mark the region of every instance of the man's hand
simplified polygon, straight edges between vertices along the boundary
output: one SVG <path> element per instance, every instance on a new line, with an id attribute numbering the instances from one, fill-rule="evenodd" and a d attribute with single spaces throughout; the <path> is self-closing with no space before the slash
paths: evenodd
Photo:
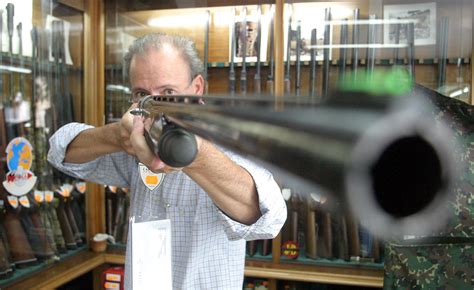
<path id="1" fill-rule="evenodd" d="M 122 117 L 119 123 L 119 127 L 120 139 L 119 141 L 124 151 L 131 155 L 136 156 L 135 151 L 132 145 L 131 140 L 131 133 L 133 129 L 133 117 L 134 117 L 130 112 L 132 109 L 137 108 L 138 105 L 134 103 L 127 111 Z"/>

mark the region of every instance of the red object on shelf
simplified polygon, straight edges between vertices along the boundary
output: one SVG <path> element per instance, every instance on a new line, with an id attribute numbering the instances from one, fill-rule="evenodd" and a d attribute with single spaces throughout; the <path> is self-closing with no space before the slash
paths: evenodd
<path id="1" fill-rule="evenodd" d="M 101 279 L 101 281 L 102 289 L 107 290 L 123 290 L 124 288 L 124 268 L 122 267 L 110 267 L 102 272 Z"/>

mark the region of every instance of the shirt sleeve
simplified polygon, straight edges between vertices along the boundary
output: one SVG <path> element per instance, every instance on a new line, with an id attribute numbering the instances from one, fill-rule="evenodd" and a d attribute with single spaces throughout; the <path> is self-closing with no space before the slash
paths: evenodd
<path id="1" fill-rule="evenodd" d="M 220 148 L 227 156 L 250 173 L 255 183 L 259 199 L 259 207 L 262 215 L 253 225 L 246 225 L 238 222 L 232 219 L 223 212 L 219 210 L 221 216 L 223 220 L 225 232 L 230 240 L 234 240 L 243 239 L 248 240 L 267 239 L 271 239 L 277 236 L 287 218 L 287 211 L 286 204 L 281 193 L 281 190 L 270 172 L 247 159 L 235 153 Z"/>
<path id="2" fill-rule="evenodd" d="M 48 154 L 48 160 L 53 167 L 71 176 L 93 182 L 121 187 L 129 187 L 131 174 L 130 167 L 135 161 L 132 157 L 123 152 L 119 152 L 106 155 L 89 162 L 80 164 L 64 162 L 66 151 L 68 146 L 79 134 L 85 130 L 93 128 L 93 126 L 79 123 L 69 123 L 56 131 L 49 141 L 50 147 Z"/>

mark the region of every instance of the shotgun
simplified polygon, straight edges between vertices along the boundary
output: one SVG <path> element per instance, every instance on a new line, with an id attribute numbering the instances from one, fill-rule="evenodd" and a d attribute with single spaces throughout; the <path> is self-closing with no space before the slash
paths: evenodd
<path id="1" fill-rule="evenodd" d="M 7 27 L 9 43 L 9 57 L 10 65 L 13 65 L 13 45 L 14 23 L 14 4 L 10 3 L 8 3 L 6 7 L 7 13 Z M 9 92 L 10 102 L 13 106 L 14 100 L 13 79 L 13 74 L 11 71 L 9 74 Z"/>
<path id="2" fill-rule="evenodd" d="M 316 184 L 334 194 L 333 199 L 342 200 L 351 212 L 367 227 L 382 236 L 411 231 L 421 233 L 438 226 L 434 214 L 442 216 L 446 212 L 443 205 L 451 196 L 450 188 L 454 179 L 454 171 L 448 168 L 456 168 L 452 154 L 446 141 L 452 133 L 443 123 L 433 123 L 430 107 L 424 98 L 437 97 L 436 93 L 412 84 L 403 70 L 379 71 L 370 77 L 362 75 L 351 84 L 352 77 L 345 78 L 347 83 L 339 86 L 339 91 L 322 105 L 316 105 L 313 99 L 284 98 L 285 111 L 281 112 L 273 109 L 274 98 L 231 98 L 227 96 L 206 97 L 206 106 L 194 104 L 196 97 L 188 96 L 175 96 L 177 103 L 161 102 L 159 96 L 150 96 L 140 101 L 138 110 L 147 111 L 150 119 L 163 113 L 168 120 L 177 126 L 234 150 L 254 156 L 290 173 L 310 184 Z M 419 170 L 409 170 L 408 175 L 397 176 L 393 183 L 387 182 L 385 168 L 391 168 L 393 162 L 404 164 L 411 169 L 413 159 L 418 157 L 403 149 L 406 134 L 421 150 L 434 153 L 426 155 L 427 159 L 418 161 Z M 405 187 L 399 188 L 405 179 L 434 185 L 422 192 L 414 192 Z M 432 157 L 440 164 L 443 174 L 435 174 L 432 167 L 425 167 Z M 394 211 L 390 214 L 382 210 L 374 210 L 381 204 L 385 209 Z M 412 177 L 425 169 L 430 179 L 424 175 Z M 358 171 L 367 166 L 376 166 L 372 169 Z M 190 103 L 180 103 L 186 98 L 191 99 Z M 407 199 L 400 199 L 400 191 Z M 257 124 L 260 129 L 256 133 L 254 129 Z"/>
<path id="3" fill-rule="evenodd" d="M 9 245 L 11 257 L 12 261 L 17 268 L 23 268 L 37 263 L 37 259 L 34 255 L 33 250 L 28 240 L 28 238 L 22 226 L 21 221 L 19 214 L 19 209 L 14 207 L 6 198 L 6 193 L 2 193 L 4 196 L 4 200 L 6 211 L 4 216 L 3 225 L 6 234 L 7 244 Z M 18 200 L 16 204 L 18 207 Z"/>
<path id="4" fill-rule="evenodd" d="M 240 26 L 239 33 L 239 54 L 241 55 L 242 59 L 242 68 L 240 76 L 240 86 L 241 94 L 245 95 L 247 91 L 247 73 L 246 68 L 247 46 L 248 41 L 247 28 L 247 7 L 243 7 L 242 13 L 243 15 L 243 19 Z"/>
<path id="5" fill-rule="evenodd" d="M 376 30 L 376 24 L 372 24 L 371 21 L 376 19 L 376 15 L 370 15 L 369 17 L 368 32 L 368 38 L 367 42 L 368 44 L 367 48 L 366 65 L 366 69 L 369 76 L 371 76 L 374 70 L 375 62 L 375 48 L 371 47 L 375 42 Z"/>
<path id="6" fill-rule="evenodd" d="M 274 59 L 274 10 L 272 5 L 271 10 L 271 15 L 269 31 L 270 31 L 269 50 L 269 72 L 267 78 L 266 86 L 266 90 L 269 95 L 273 95 L 274 93 L 274 70 L 275 66 Z"/>
<path id="7" fill-rule="evenodd" d="M 411 22 L 406 25 L 407 31 L 406 36 L 407 34 L 407 48 L 408 70 L 412 79 L 413 83 L 415 80 L 415 34 L 414 22 Z"/>
<path id="8" fill-rule="evenodd" d="M 230 58 L 231 58 L 229 66 L 229 91 L 231 95 L 234 95 L 235 91 L 235 84 L 236 80 L 235 71 L 235 63 L 234 59 L 235 53 L 235 41 L 236 37 L 235 32 L 235 24 L 236 26 L 235 19 L 235 9 L 233 6 L 232 11 L 233 19 L 231 27 L 231 41 Z"/>
<path id="9" fill-rule="evenodd" d="M 445 86 L 446 80 L 446 66 L 448 54 L 448 44 L 449 34 L 448 36 L 449 30 L 449 17 L 443 17 L 440 24 L 439 34 L 438 55 L 439 53 L 438 68 L 438 87 L 439 89 Z"/>
<path id="10" fill-rule="evenodd" d="M 65 241 L 66 247 L 69 250 L 73 250 L 77 248 L 77 245 L 74 233 L 69 222 L 68 216 L 66 212 L 65 205 L 66 202 L 64 197 L 60 194 L 58 194 L 57 199 L 58 199 L 58 203 L 56 208 L 56 212 L 57 216 L 63 236 Z"/>
<path id="11" fill-rule="evenodd" d="M 207 94 L 209 89 L 208 86 L 208 65 L 209 45 L 209 32 L 210 14 L 210 10 L 207 10 L 206 13 L 205 35 L 204 44 L 204 70 L 203 75 L 205 83 L 205 89 L 204 93 Z"/>
<path id="12" fill-rule="evenodd" d="M 345 19 L 343 24 L 341 25 L 340 38 L 340 43 L 341 45 L 339 53 L 339 77 L 340 81 L 344 81 L 345 77 L 346 62 L 347 56 L 347 50 L 346 46 L 348 42 L 348 30 L 347 19 Z"/>
<path id="13" fill-rule="evenodd" d="M 69 70 L 66 63 L 66 46 L 65 48 L 66 43 L 64 25 L 64 21 L 59 21 L 57 25 L 58 31 L 58 55 L 61 61 L 61 67 L 63 83 L 62 86 L 62 95 L 64 106 L 62 109 L 65 113 L 64 118 L 64 123 L 66 124 L 75 121 L 73 101 L 73 97 L 70 91 L 69 86 Z"/>
<path id="14" fill-rule="evenodd" d="M 0 279 L 5 279 L 12 276 L 13 272 L 13 269 L 10 256 L 10 251 L 9 246 L 7 242 L 7 237 L 5 231 L 3 227 L 5 209 L 3 200 L 0 200 Z"/>
<path id="15" fill-rule="evenodd" d="M 351 258 L 354 257 L 360 257 L 360 245 L 359 230 L 358 223 L 353 216 L 347 214 L 346 218 L 346 222 L 348 234 L 349 250 L 349 255 Z"/>
<path id="16" fill-rule="evenodd" d="M 353 14 L 353 21 L 354 21 L 352 33 L 352 41 L 354 45 L 352 49 L 352 74 L 355 80 L 356 77 L 357 79 L 357 71 L 359 59 L 359 50 L 356 45 L 359 43 L 359 27 L 358 22 L 357 24 L 359 18 L 360 10 L 359 8 L 355 8 Z"/>
<path id="17" fill-rule="evenodd" d="M 319 257 L 329 259 L 333 259 L 333 241 L 332 222 L 332 218 L 331 214 L 328 210 L 324 208 L 324 205 L 321 205 L 318 210 L 319 214 L 318 219 L 318 239 L 317 243 L 318 247 L 317 251 Z"/>
<path id="18" fill-rule="evenodd" d="M 310 66 L 309 87 L 309 93 L 310 97 L 315 98 L 317 94 L 317 51 L 316 47 L 317 43 L 317 29 L 312 29 L 311 34 L 311 39 L 310 60 Z"/>
<path id="19" fill-rule="evenodd" d="M 0 70 L 0 109 L 0 151 L 2 155 L 5 151 L 8 141 L 7 135 L 6 133 L 7 129 L 6 124 L 4 107 L 5 103 L 4 87 L 3 76 L 3 70 Z M 0 160 L 0 178 L 5 179 L 5 163 L 2 157 Z M 3 33 L 3 10 L 0 10 L 0 33 Z M 0 50 L 0 64 L 4 63 L 3 62 L 2 53 Z M 2 47 L 2 37 L 0 37 L 0 47 Z"/>
<path id="20" fill-rule="evenodd" d="M 288 25 L 287 39 L 286 56 L 286 68 L 284 78 L 284 92 L 288 95 L 291 91 L 291 51 L 292 31 L 291 25 L 292 21 L 292 17 L 290 15 Z"/>
<path id="21" fill-rule="evenodd" d="M 318 255 L 317 249 L 318 231 L 318 226 L 316 218 L 318 214 L 317 210 L 320 206 L 320 202 L 315 198 L 315 195 L 309 194 L 307 201 L 307 207 L 306 238 L 306 245 L 305 250 L 306 256 L 312 259 L 316 259 Z"/>
<path id="22" fill-rule="evenodd" d="M 400 22 L 397 22 L 395 25 L 395 36 L 394 43 L 397 45 L 401 44 L 400 43 L 400 37 L 401 27 Z M 394 64 L 397 65 L 399 64 L 400 56 L 400 51 L 399 47 L 395 47 L 394 50 Z M 396 20 L 400 20 L 399 16 Z"/>
<path id="23" fill-rule="evenodd" d="M 301 22 L 297 20 L 296 40 L 296 72 L 295 89 L 295 93 L 297 97 L 300 96 L 301 82 L 301 31 Z"/>
<path id="24" fill-rule="evenodd" d="M 261 61 L 260 57 L 261 47 L 261 8 L 260 4 L 257 8 L 258 20 L 257 26 L 256 47 L 256 55 L 257 59 L 256 66 L 256 72 L 254 76 L 254 93 L 256 94 L 260 94 L 261 92 Z"/>
<path id="25" fill-rule="evenodd" d="M 329 85 L 330 55 L 330 48 L 326 47 L 323 50 L 323 63 L 322 86 L 322 95 L 325 100 L 328 96 Z M 331 16 L 331 9 L 326 7 L 325 12 L 325 20 L 324 41 L 324 45 L 329 47 L 330 43 L 330 38 L 331 36 L 330 31 L 331 27 L 330 22 L 332 17 Z"/>

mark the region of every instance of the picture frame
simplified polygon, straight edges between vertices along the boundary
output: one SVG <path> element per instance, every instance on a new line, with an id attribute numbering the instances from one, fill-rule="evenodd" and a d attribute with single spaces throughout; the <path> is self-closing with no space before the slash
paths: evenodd
<path id="1" fill-rule="evenodd" d="M 431 2 L 429 3 L 408 4 L 398 5 L 384 5 L 383 10 L 384 20 L 394 20 L 398 19 L 403 20 L 414 20 L 414 30 L 415 46 L 430 45 L 436 44 L 436 2 Z M 395 44 L 396 34 L 399 33 L 399 43 L 401 44 L 406 43 L 407 39 L 403 29 L 397 32 L 397 25 L 392 23 L 384 24 L 384 44 Z"/>
<path id="2" fill-rule="evenodd" d="M 231 56 L 234 52 L 234 63 L 242 63 L 243 59 L 241 54 L 242 50 L 243 29 L 242 29 L 244 18 L 241 10 L 237 11 L 233 21 L 229 21 L 229 63 L 231 60 Z M 257 6 L 247 6 L 246 24 L 247 28 L 247 44 L 246 63 L 257 62 L 257 49 L 258 23 Z M 260 46 L 260 62 L 267 62 L 267 52 L 269 32 L 270 16 L 270 11 L 262 11 L 260 18 L 261 29 Z M 234 37 L 235 51 L 232 52 L 232 37 Z M 235 36 L 232 35 L 232 24 L 235 28 Z"/>

